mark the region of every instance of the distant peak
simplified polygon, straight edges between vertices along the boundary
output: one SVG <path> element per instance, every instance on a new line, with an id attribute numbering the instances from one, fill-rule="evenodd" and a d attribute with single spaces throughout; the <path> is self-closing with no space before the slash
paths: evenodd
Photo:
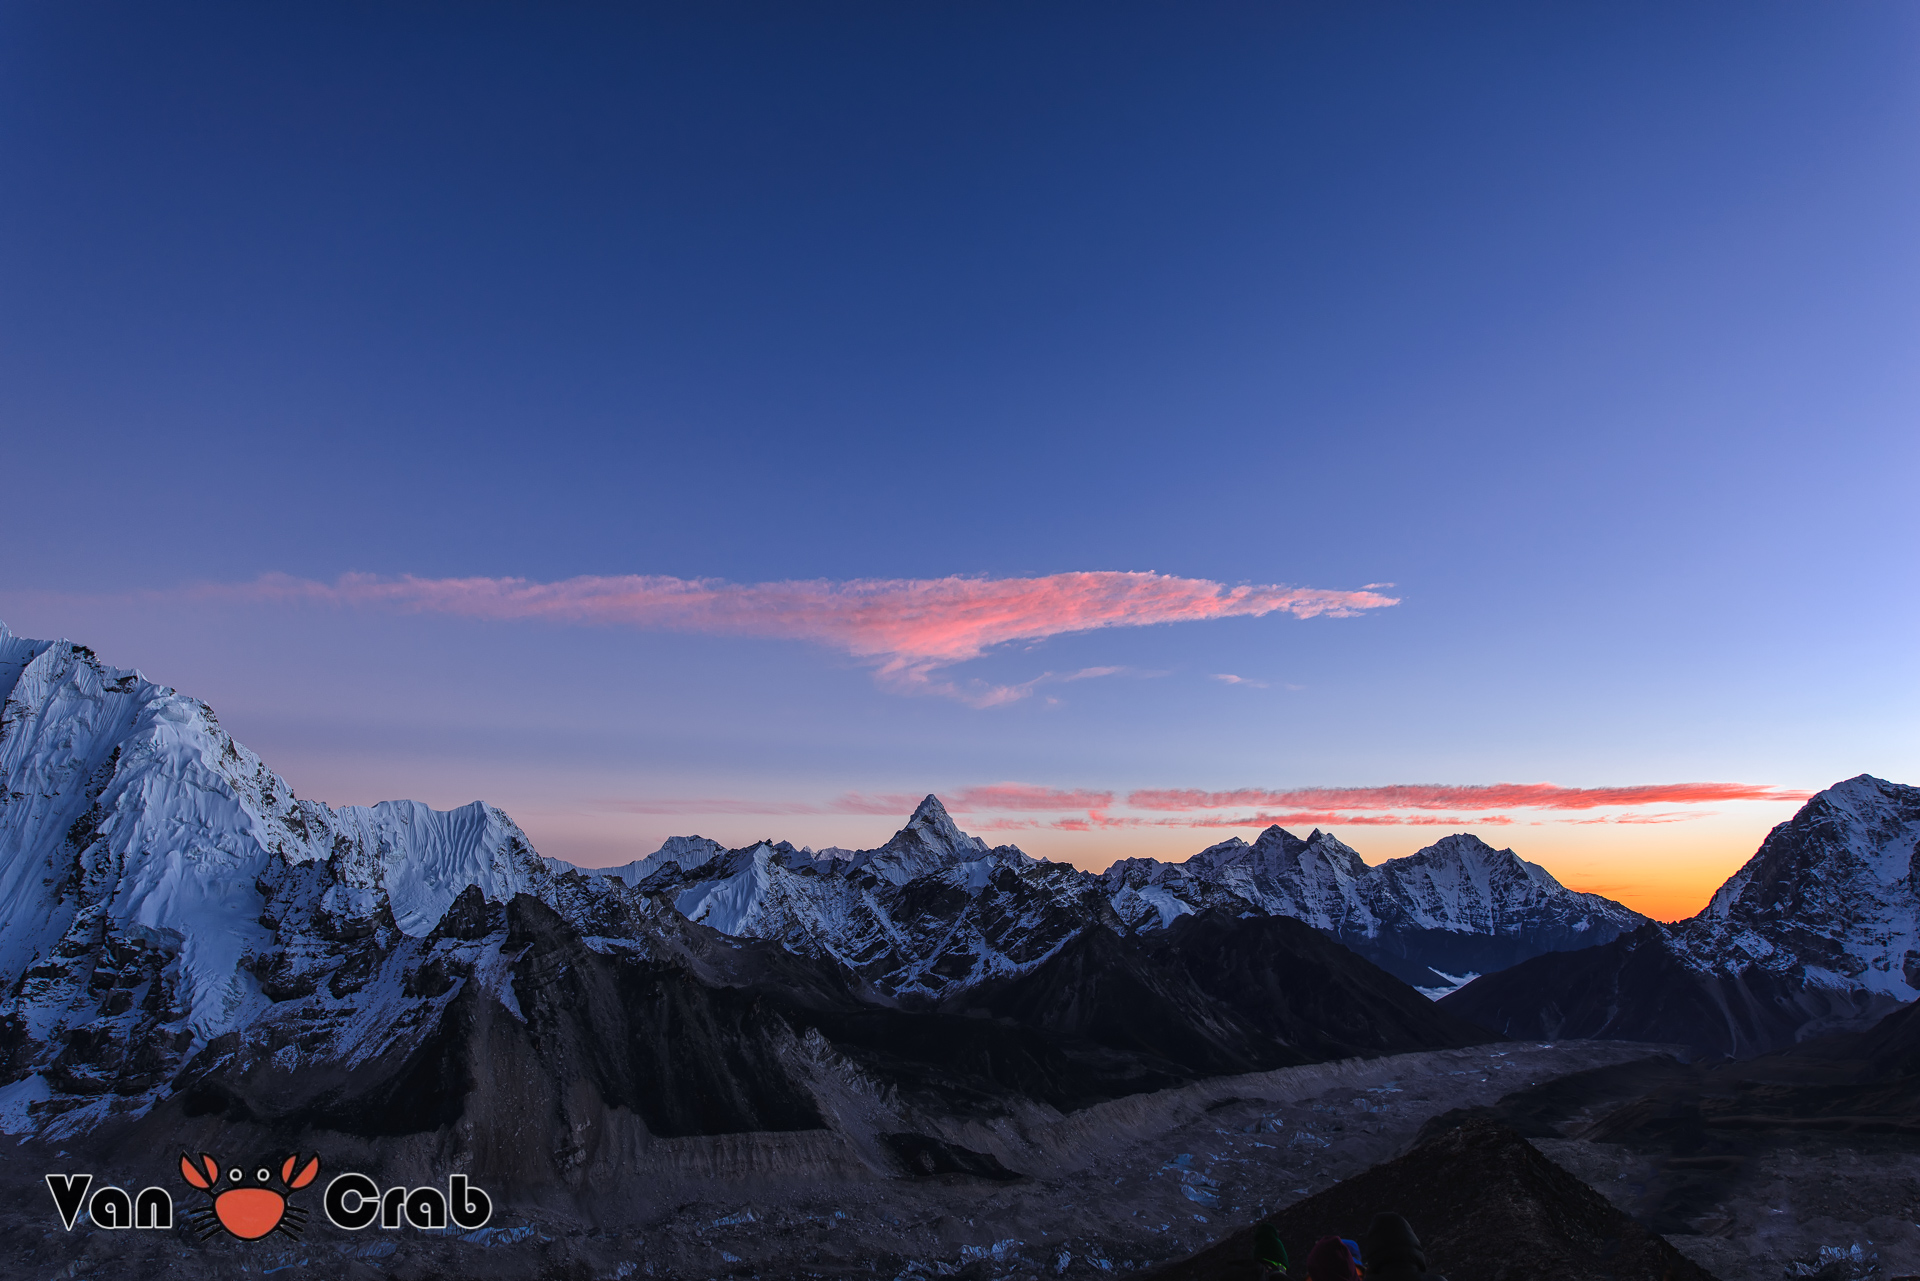
<path id="1" fill-rule="evenodd" d="M 1478 851 L 1483 850 L 1496 853 L 1511 853 L 1511 851 L 1498 851 L 1476 834 L 1463 832 L 1451 834 L 1435 842 L 1429 849 L 1453 851 Z"/>
<path id="2" fill-rule="evenodd" d="M 929 793 L 915 810 L 903 828 L 881 849 L 885 852 L 931 856 L 940 861 L 977 858 L 990 851 L 986 843 L 961 831 L 937 796 Z"/>
<path id="3" fill-rule="evenodd" d="M 1263 851 L 1277 847 L 1284 850 L 1291 850 L 1304 847 L 1309 843 L 1276 824 L 1268 827 L 1259 834 L 1254 843 L 1254 848 Z"/>
<path id="4" fill-rule="evenodd" d="M 1413 865 L 1441 863 L 1470 864 L 1490 866 L 1501 862 L 1531 868 L 1511 849 L 1500 849 L 1492 846 L 1476 834 L 1463 832 L 1450 834 L 1404 858 Z M 1387 860 L 1390 864 L 1402 860 Z"/>

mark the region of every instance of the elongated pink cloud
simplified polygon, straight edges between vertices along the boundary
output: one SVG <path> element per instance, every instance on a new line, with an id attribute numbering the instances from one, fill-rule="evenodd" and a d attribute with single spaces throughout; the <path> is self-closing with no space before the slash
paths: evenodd
<path id="1" fill-rule="evenodd" d="M 1149 818 L 1134 816 L 1113 816 L 1096 811 L 1085 816 L 1052 820 L 998 818 L 976 825 L 979 832 L 1041 829 L 1071 831 L 1155 828 L 1212 829 L 1263 829 L 1269 826 L 1333 828 L 1343 826 L 1450 826 L 1458 828 L 1511 825 L 1515 820 L 1505 815 L 1486 815 L 1475 817 L 1364 813 L 1358 814 L 1328 811 L 1262 812 L 1231 816 L 1210 815 L 1178 818 Z"/>
<path id="2" fill-rule="evenodd" d="M 1332 810 L 1541 809 L 1564 810 L 1737 801 L 1801 801 L 1812 793 L 1763 785 L 1732 783 L 1684 783 L 1575 789 L 1546 783 L 1528 784 L 1499 783 L 1488 785 L 1400 785 L 1348 788 L 1308 788 L 1279 791 L 1255 789 L 1215 792 L 1169 789 L 1139 789 L 1128 794 L 1127 805 L 1135 809 L 1170 812 L 1252 807 L 1303 807 Z"/>
<path id="3" fill-rule="evenodd" d="M 642 575 L 579 577 L 547 584 L 512 578 L 431 579 L 347 574 L 330 583 L 272 574 L 246 584 L 197 588 L 201 598 L 306 602 L 374 607 L 493 620 L 532 619 L 698 633 L 799 639 L 833 648 L 873 665 L 882 684 L 906 692 L 937 693 L 987 707 L 1026 697 L 1035 681 L 1018 685 L 960 684 L 935 676 L 940 670 L 980 656 L 998 645 L 1097 629 L 1288 613 L 1297 617 L 1346 616 L 1399 603 L 1372 590 L 1340 591 L 1272 585 L 1238 586 L 1147 572 L 1096 571 L 1001 579 L 956 576 L 934 579 L 803 580 L 754 584 Z M 1083 669 L 1056 681 L 1108 674 L 1104 669 Z"/>

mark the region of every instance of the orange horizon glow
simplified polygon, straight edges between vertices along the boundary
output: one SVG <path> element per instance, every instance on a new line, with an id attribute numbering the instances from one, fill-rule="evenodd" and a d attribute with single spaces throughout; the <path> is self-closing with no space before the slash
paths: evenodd
<path id="1" fill-rule="evenodd" d="M 1120 858 L 1145 857 L 1176 863 L 1233 834 L 1249 840 L 1274 823 L 1303 836 L 1317 826 L 1355 848 L 1369 865 L 1412 854 L 1451 832 L 1468 832 L 1545 868 L 1569 889 L 1602 895 L 1658 921 L 1680 920 L 1698 913 L 1724 881 L 1751 857 L 1772 825 L 1790 816 L 1807 791 L 1743 783 L 1686 783 L 1586 789 L 1544 784 L 1297 789 L 1291 792 L 1205 793 L 1206 798 L 1337 799 L 1348 809 L 1241 813 L 1113 813 L 1121 803 L 1112 790 L 1003 783 L 937 792 L 963 829 L 995 843 L 1016 843 L 1032 854 L 1100 873 Z M 676 816 L 733 846 L 769 836 L 741 822 L 747 815 L 774 817 L 793 842 L 861 849 L 882 843 L 926 794 L 848 792 L 826 801 L 766 801 L 725 798 L 600 802 L 603 815 Z M 1439 803 L 1482 798 L 1529 801 L 1532 807 L 1478 814 L 1368 811 L 1364 805 Z"/>

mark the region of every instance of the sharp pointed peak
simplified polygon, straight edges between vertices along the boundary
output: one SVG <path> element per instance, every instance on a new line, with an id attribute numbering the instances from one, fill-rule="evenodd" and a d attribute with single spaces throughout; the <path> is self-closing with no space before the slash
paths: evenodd
<path id="1" fill-rule="evenodd" d="M 908 820 L 909 824 L 924 819 L 952 821 L 949 813 L 936 794 L 930 793 L 924 797 Z"/>
<path id="2" fill-rule="evenodd" d="M 876 854 L 910 854 L 920 858 L 932 858 L 939 863 L 980 858 L 989 852 L 988 844 L 961 831 L 937 796 L 930 793 L 921 801 L 905 824 Z"/>

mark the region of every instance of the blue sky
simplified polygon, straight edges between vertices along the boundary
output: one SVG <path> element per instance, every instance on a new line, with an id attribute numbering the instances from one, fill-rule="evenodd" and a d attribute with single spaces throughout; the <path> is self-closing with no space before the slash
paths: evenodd
<path id="1" fill-rule="evenodd" d="M 1802 792 L 1862 771 L 1916 781 L 1915 409 L 1920 409 L 1920 19 L 1908 5 L 1865 5 L 702 5 L 531 7 L 13 5 L 0 22 L 0 428 L 7 445 L 0 617 L 24 635 L 68 635 L 205 699 L 306 796 L 503 803 L 550 853 L 598 864 L 636 857 L 673 832 L 853 845 L 882 838 L 898 819 L 845 800 L 1006 785 L 1113 793 L 1123 824 L 1076 831 L 1074 810 L 979 812 L 962 823 L 1092 867 L 1125 853 L 1181 856 L 1229 833 L 1125 805 L 1133 791 L 1552 782 L 1573 789 L 1720 780 Z M 1016 580 L 1102 571 L 1383 594 L 1400 602 L 1341 617 L 1245 616 L 1015 637 L 941 671 L 984 688 L 1115 667 L 990 708 L 889 684 L 849 645 L 793 638 L 778 610 L 744 631 L 492 616 L 245 589 L 262 576 L 566 580 L 629 575 L 735 583 Z M 1693 910 L 1791 800 L 1441 812 L 1563 875 L 1663 914 Z M 1445 825 L 1331 824 L 1371 859 L 1412 852 Z"/>

